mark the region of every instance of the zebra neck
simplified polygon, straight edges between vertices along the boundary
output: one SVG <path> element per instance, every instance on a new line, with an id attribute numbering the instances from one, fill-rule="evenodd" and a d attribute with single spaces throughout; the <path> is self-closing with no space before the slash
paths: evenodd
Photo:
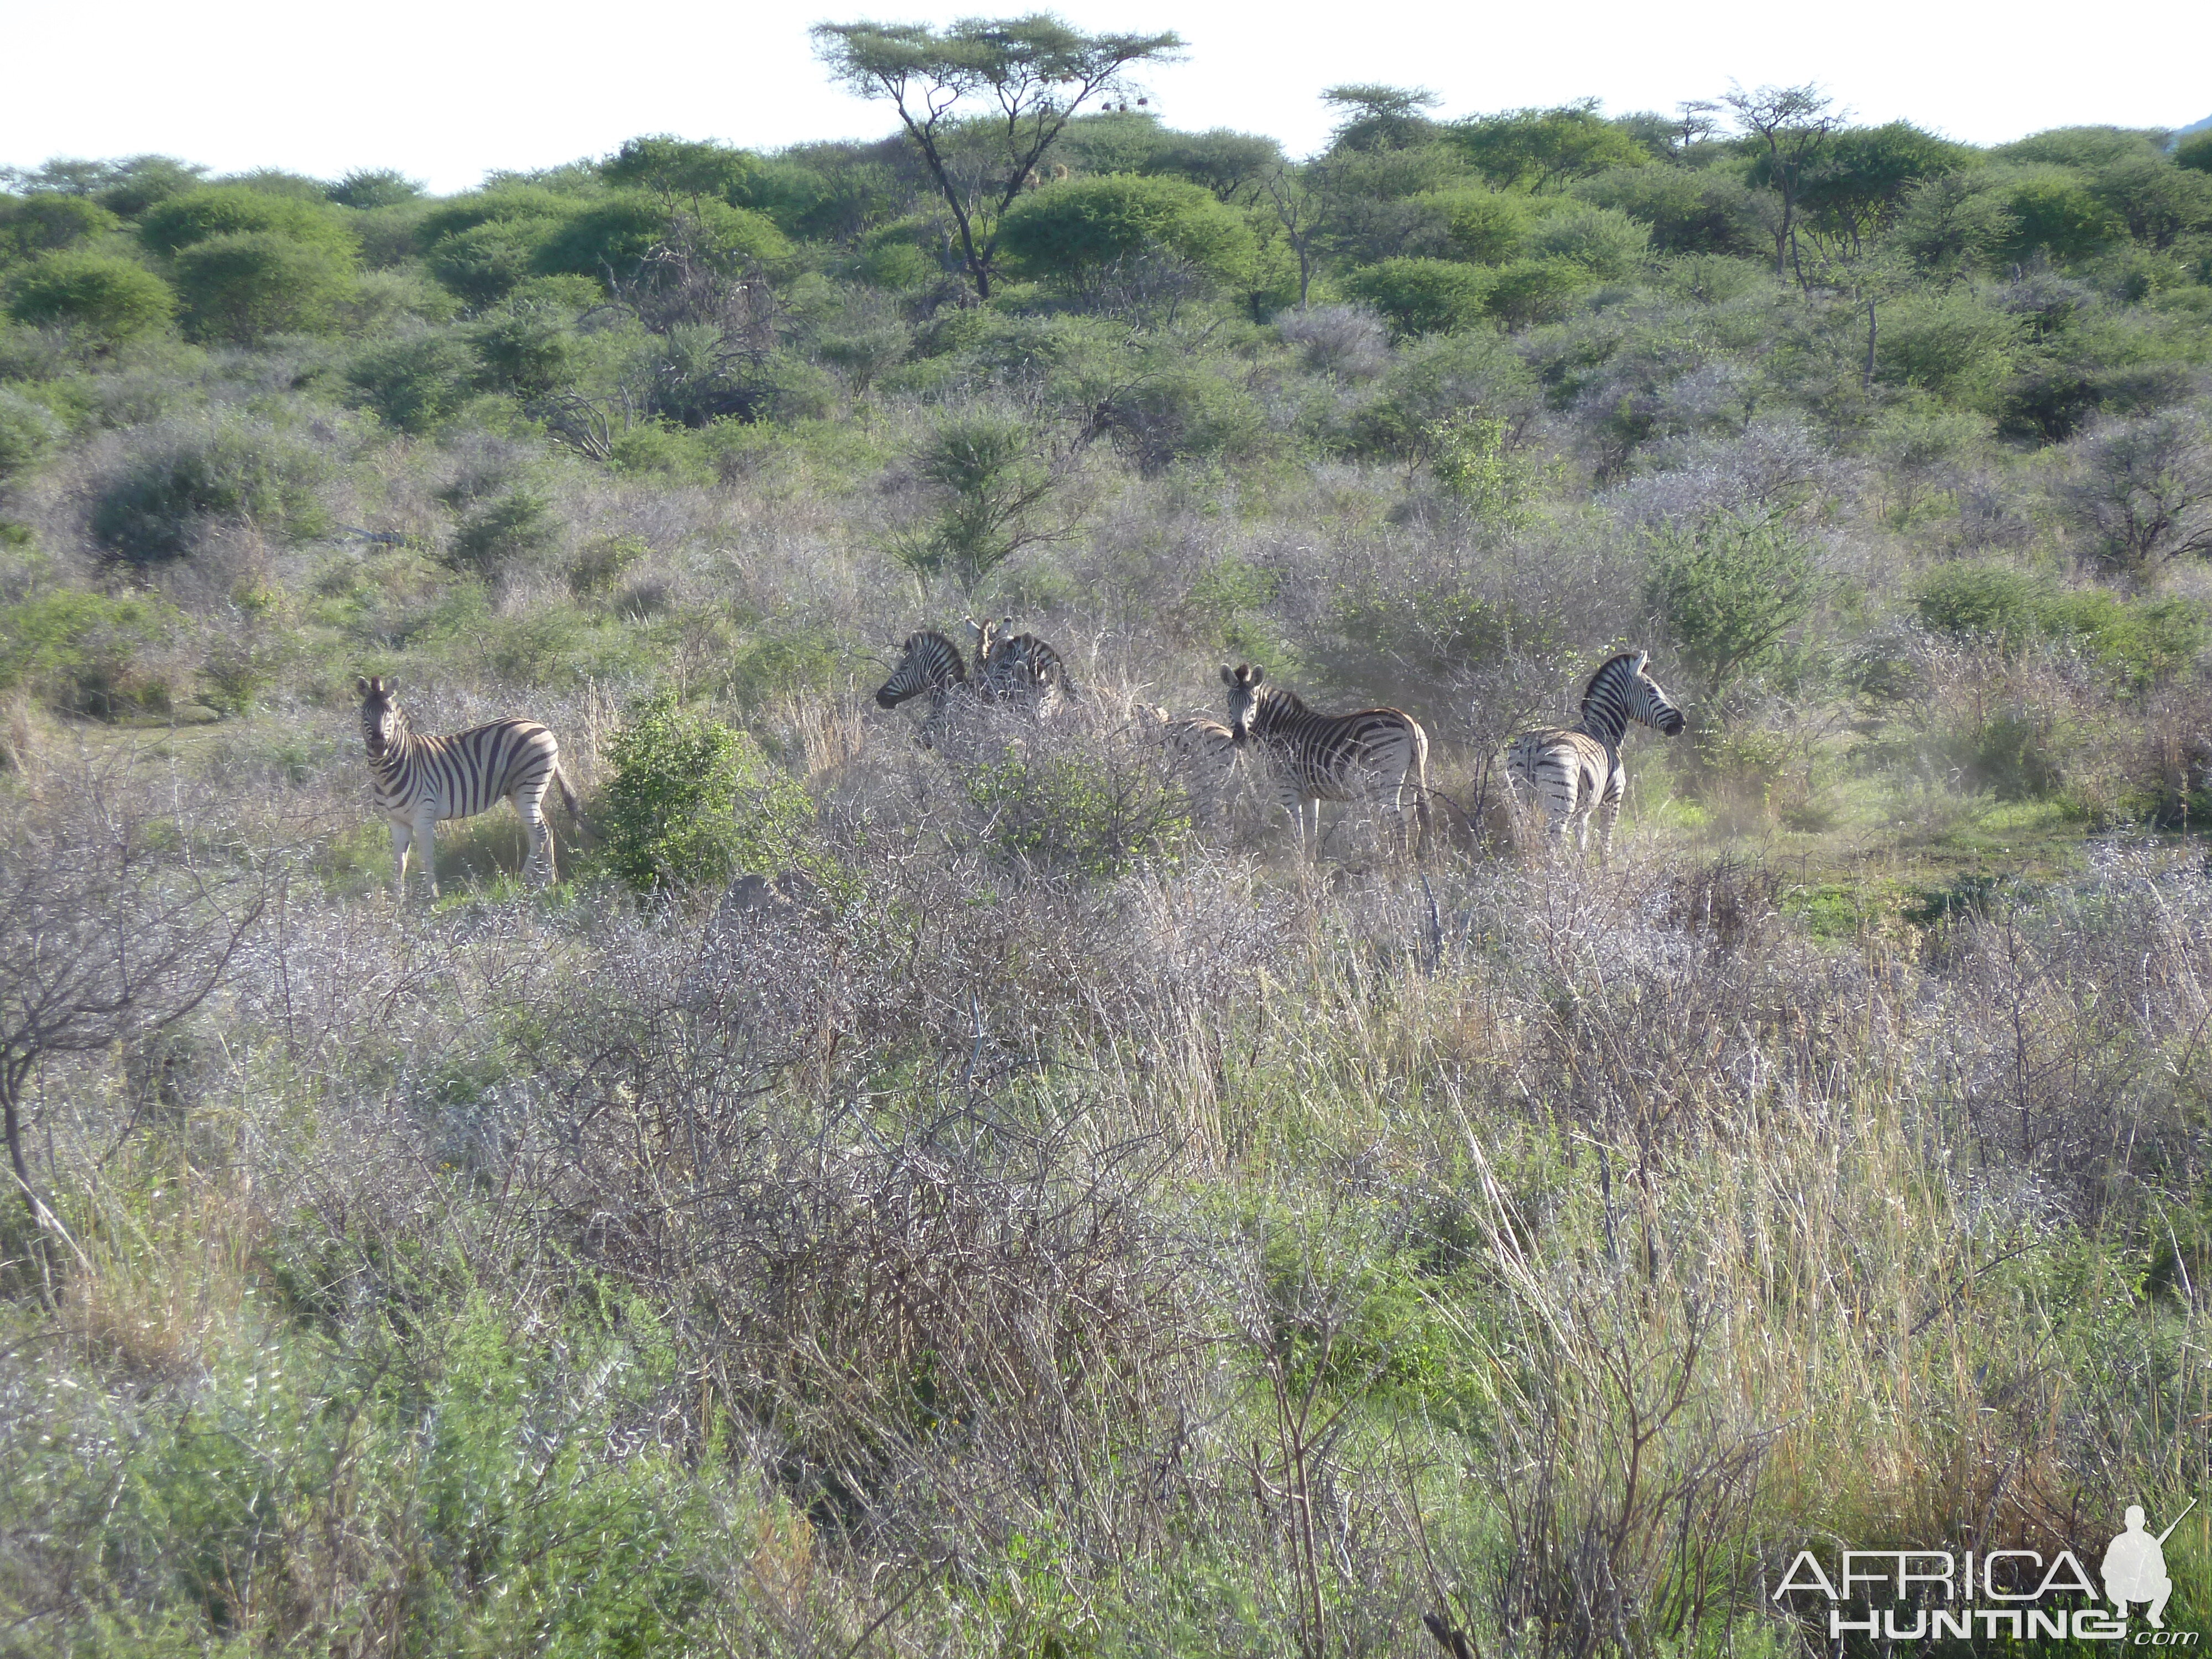
<path id="1" fill-rule="evenodd" d="M 381 781 L 390 782 L 398 779 L 417 741 L 416 734 L 403 729 L 390 739 L 380 752 L 370 755 L 369 760 L 373 773 Z"/>
<path id="2" fill-rule="evenodd" d="M 1601 742 L 1610 753 L 1617 753 L 1624 741 L 1628 721 L 1625 713 L 1609 698 L 1594 696 L 1586 702 L 1579 728 L 1583 733 Z"/>

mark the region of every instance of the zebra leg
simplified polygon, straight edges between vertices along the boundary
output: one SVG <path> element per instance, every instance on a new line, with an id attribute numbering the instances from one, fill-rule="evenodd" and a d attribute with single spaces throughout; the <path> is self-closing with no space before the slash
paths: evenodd
<path id="1" fill-rule="evenodd" d="M 1614 826 L 1622 805 L 1625 791 L 1625 769 L 1616 768 L 1611 775 L 1597 809 L 1600 833 L 1600 856 L 1601 863 L 1608 863 Z"/>
<path id="2" fill-rule="evenodd" d="M 434 902 L 440 896 L 434 863 L 434 815 L 427 808 L 416 820 L 413 829 L 413 836 L 419 848 L 424 875 L 428 884 L 430 899 Z"/>
<path id="3" fill-rule="evenodd" d="M 557 878 L 555 869 L 555 850 L 551 831 L 543 810 L 544 787 L 536 791 L 519 789 L 509 797 L 529 838 L 529 850 L 522 870 L 526 878 L 533 869 L 540 870 L 547 884 L 552 884 Z"/>
<path id="4" fill-rule="evenodd" d="M 406 895 L 405 876 L 413 831 L 410 823 L 404 820 L 394 818 L 389 823 L 393 857 L 395 901 L 404 903 Z"/>

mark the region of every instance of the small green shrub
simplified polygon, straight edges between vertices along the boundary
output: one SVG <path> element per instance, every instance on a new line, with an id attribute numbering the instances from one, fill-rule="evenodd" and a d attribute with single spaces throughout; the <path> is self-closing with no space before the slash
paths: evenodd
<path id="1" fill-rule="evenodd" d="M 344 372 L 351 401 L 374 410 L 388 426 L 413 434 L 426 434 L 471 398 L 478 361 L 465 342 L 448 333 L 423 333 L 373 348 L 356 357 Z"/>
<path id="2" fill-rule="evenodd" d="M 1923 294 L 1878 308 L 1875 353 L 1876 376 L 1886 383 L 1911 387 L 1973 406 L 1989 402 L 2009 370 L 2023 332 L 2024 319 L 1998 310 L 1969 294 Z"/>
<path id="3" fill-rule="evenodd" d="M 1577 298 L 1591 288 L 1597 276 L 1589 268 L 1570 258 L 1521 258 L 1496 269 L 1486 299 L 1486 312 L 1506 326 L 1516 328 L 1557 321 L 1565 316 Z"/>
<path id="4" fill-rule="evenodd" d="M 633 535 L 603 536 L 587 543 L 570 562 L 566 577 L 571 591 L 580 598 L 599 597 L 611 592 L 621 577 L 636 563 L 651 555 L 651 547 L 642 538 Z"/>
<path id="5" fill-rule="evenodd" d="M 1001 222 L 1001 246 L 1020 272 L 1071 283 L 1151 248 L 1161 248 L 1215 279 L 1231 280 L 1249 268 L 1257 248 L 1252 233 L 1241 218 L 1201 185 L 1172 177 L 1118 173 L 1053 184 L 1017 202 Z"/>
<path id="6" fill-rule="evenodd" d="M 620 281 L 636 276 L 646 254 L 678 233 L 678 212 L 663 198 L 641 191 L 625 191 L 588 205 L 562 221 L 536 246 L 533 269 L 543 274 L 573 274 Z M 789 253 L 789 243 L 766 216 L 716 201 L 686 204 L 682 211 L 705 252 L 722 259 L 774 259 Z"/>
<path id="7" fill-rule="evenodd" d="M 1644 599 L 1708 693 L 1717 702 L 1737 680 L 1771 665 L 1784 638 L 1811 611 L 1820 591 L 1814 545 L 1803 535 L 1771 516 L 1734 514 L 1718 516 L 1694 527 L 1669 526 L 1650 533 Z"/>
<path id="8" fill-rule="evenodd" d="M 602 841 L 597 855 L 610 873 L 639 892 L 725 886 L 740 873 L 775 874 L 799 860 L 799 835 L 812 816 L 812 804 L 797 783 L 774 769 L 749 737 L 702 712 L 683 708 L 672 691 L 662 691 L 635 708 L 608 747 L 613 775 L 592 820 Z"/>
<path id="9" fill-rule="evenodd" d="M 187 330 L 195 338 L 252 344 L 283 333 L 326 333 L 336 329 L 353 283 L 352 258 L 325 246 L 301 242 L 267 231 L 216 235 L 185 247 L 174 259 L 175 285 L 183 301 Z"/>
<path id="10" fill-rule="evenodd" d="M 968 775 L 964 787 L 972 805 L 986 814 L 989 842 L 1008 857 L 1102 880 L 1111 880 L 1139 865 L 1173 859 L 1182 849 L 1192 828 L 1191 800 L 1177 783 L 1133 757 L 1111 753 L 1025 758 L 1009 750 L 1000 759 L 979 764 Z"/>
<path id="11" fill-rule="evenodd" d="M 2005 567 L 1977 564 L 1961 561 L 1941 565 L 1920 580 L 1914 595 L 1916 619 L 1933 631 L 1965 638 L 1984 638 L 2015 645 L 2039 631 L 2039 605 L 2047 595 L 2047 585 L 2024 573 Z"/>
<path id="12" fill-rule="evenodd" d="M 216 519 L 246 520 L 283 539 L 298 541 L 324 533 L 329 524 L 317 491 L 328 470 L 320 455 L 265 428 L 238 422 L 171 434 L 137 455 L 99 490 L 91 517 L 91 531 L 96 544 L 131 563 L 158 563 L 185 554 L 204 522 Z"/>
<path id="13" fill-rule="evenodd" d="M 0 491 L 30 474 L 61 441 L 63 426 L 46 408 L 4 386 L 0 386 Z"/>
<path id="14" fill-rule="evenodd" d="M 275 194 L 241 185 L 224 185 L 194 190 L 169 198 L 148 210 L 137 228 L 141 241 L 156 254 L 173 257 L 185 248 L 224 235 L 270 234 L 301 246 L 319 247 L 343 264 L 356 258 L 356 245 L 342 212 L 319 201 Z"/>
<path id="15" fill-rule="evenodd" d="M 120 222 L 109 210 L 88 198 L 52 192 L 41 192 L 21 198 L 0 198 L 0 264 L 74 247 L 116 229 Z"/>
<path id="16" fill-rule="evenodd" d="M 557 546 L 564 530 L 561 520 L 544 497 L 526 485 L 517 485 L 477 503 L 463 519 L 451 543 L 450 561 L 459 567 L 487 575 L 506 563 L 542 556 Z"/>
<path id="17" fill-rule="evenodd" d="M 1508 422 L 1500 417 L 1462 413 L 1431 425 L 1428 432 L 1430 466 L 1437 483 L 1464 507 L 1471 518 L 1488 528 L 1504 532 L 1525 527 L 1534 517 L 1535 502 L 1544 480 L 1544 469 L 1534 459 L 1511 450 L 1507 441 Z"/>
<path id="18" fill-rule="evenodd" d="M 1483 319 L 1494 281 L 1493 274 L 1483 268 L 1453 260 L 1398 257 L 1353 271 L 1341 284 L 1346 293 L 1382 313 L 1399 337 L 1449 333 L 1474 326 Z"/>
<path id="19" fill-rule="evenodd" d="M 127 258 L 73 249 L 45 256 L 18 276 L 10 286 L 8 310 L 16 320 L 35 325 L 59 325 L 76 329 L 106 343 L 120 343 L 165 328 L 174 315 L 177 296 L 162 279 Z"/>
<path id="20" fill-rule="evenodd" d="M 2203 652 L 2208 638 L 2205 616 L 2197 603 L 2181 596 L 2125 598 L 2100 587 L 2065 590 L 2014 569 L 1960 562 L 1940 567 L 1923 580 L 1915 592 L 1914 610 L 1918 621 L 1933 630 L 1957 637 L 1985 640 L 2013 651 L 2040 640 L 2075 649 L 2112 675 L 2123 687 L 2137 691 L 2191 667 Z"/>
<path id="21" fill-rule="evenodd" d="M 1556 213 L 1538 223 L 1526 237 L 1526 252 L 1530 258 L 1565 260 L 1601 280 L 1618 280 L 1631 275 L 1649 255 L 1650 234 L 1646 227 L 1621 212 L 1603 207 L 1583 206 Z"/>

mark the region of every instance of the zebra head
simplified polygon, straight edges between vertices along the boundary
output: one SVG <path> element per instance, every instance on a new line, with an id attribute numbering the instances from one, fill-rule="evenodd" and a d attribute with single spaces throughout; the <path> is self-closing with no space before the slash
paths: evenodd
<path id="1" fill-rule="evenodd" d="M 1669 738 L 1680 735 L 1686 726 L 1686 718 L 1648 672 L 1649 652 L 1638 651 L 1620 654 L 1607 661 L 1592 678 L 1583 700 L 1585 729 L 1624 732 L 1628 720 L 1653 727 Z"/>
<path id="2" fill-rule="evenodd" d="M 1007 638 L 1012 618 L 1009 616 L 995 620 L 988 618 L 979 621 L 972 617 L 967 618 L 968 625 L 975 634 L 975 661 L 979 673 L 986 668 Z"/>
<path id="3" fill-rule="evenodd" d="M 1219 671 L 1223 682 L 1229 689 L 1228 699 L 1229 726 L 1234 742 L 1242 744 L 1249 738 L 1252 715 L 1259 698 L 1259 688 L 1264 678 L 1263 666 L 1243 664 L 1233 669 L 1224 664 Z"/>
<path id="4" fill-rule="evenodd" d="M 888 710 L 918 695 L 957 686 L 967 678 L 967 666 L 958 647 L 944 635 L 931 629 L 911 634 L 904 641 L 902 658 L 884 685 L 874 695 L 878 706 Z"/>
<path id="5" fill-rule="evenodd" d="M 356 677 L 356 690 L 362 699 L 361 713 L 367 750 L 371 757 L 381 757 L 408 729 L 408 723 L 393 691 L 382 677 Z"/>

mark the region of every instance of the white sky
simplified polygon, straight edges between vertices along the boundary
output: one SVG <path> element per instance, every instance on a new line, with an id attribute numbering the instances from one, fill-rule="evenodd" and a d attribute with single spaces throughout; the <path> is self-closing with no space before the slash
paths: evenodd
<path id="1" fill-rule="evenodd" d="M 811 55 L 806 26 L 823 17 L 931 18 L 1024 10 L 1024 4 L 837 9 L 670 0 L 634 7 L 460 0 L 383 0 L 346 7 L 286 0 L 113 0 L 95 8 L 0 0 L 0 52 L 10 64 L 0 110 L 0 165 L 161 150 L 227 172 L 267 165 L 329 178 L 356 167 L 395 167 L 442 192 L 468 187 L 490 168 L 530 169 L 611 150 L 629 135 L 667 131 L 757 147 L 887 131 L 888 114 L 834 91 Z M 1328 122 L 1316 94 L 1325 84 L 1373 81 L 1435 89 L 1444 116 L 1596 95 L 1611 113 L 1716 95 L 1730 82 L 1819 81 L 1864 120 L 1904 118 L 1984 144 L 2065 124 L 2184 126 L 2212 113 L 2212 8 L 2201 0 L 2142 0 L 2110 14 L 2035 0 L 1864 0 L 1801 7 L 1765 0 L 1714 0 L 1692 6 L 1589 0 L 1579 5 L 1413 3 L 1407 0 L 1285 0 L 1264 6 L 1220 0 L 1068 0 L 1055 9 L 1082 27 L 1175 29 L 1189 43 L 1188 62 L 1152 75 L 1155 106 L 1176 127 L 1228 126 L 1274 135 L 1297 154 L 1318 144 Z"/>

